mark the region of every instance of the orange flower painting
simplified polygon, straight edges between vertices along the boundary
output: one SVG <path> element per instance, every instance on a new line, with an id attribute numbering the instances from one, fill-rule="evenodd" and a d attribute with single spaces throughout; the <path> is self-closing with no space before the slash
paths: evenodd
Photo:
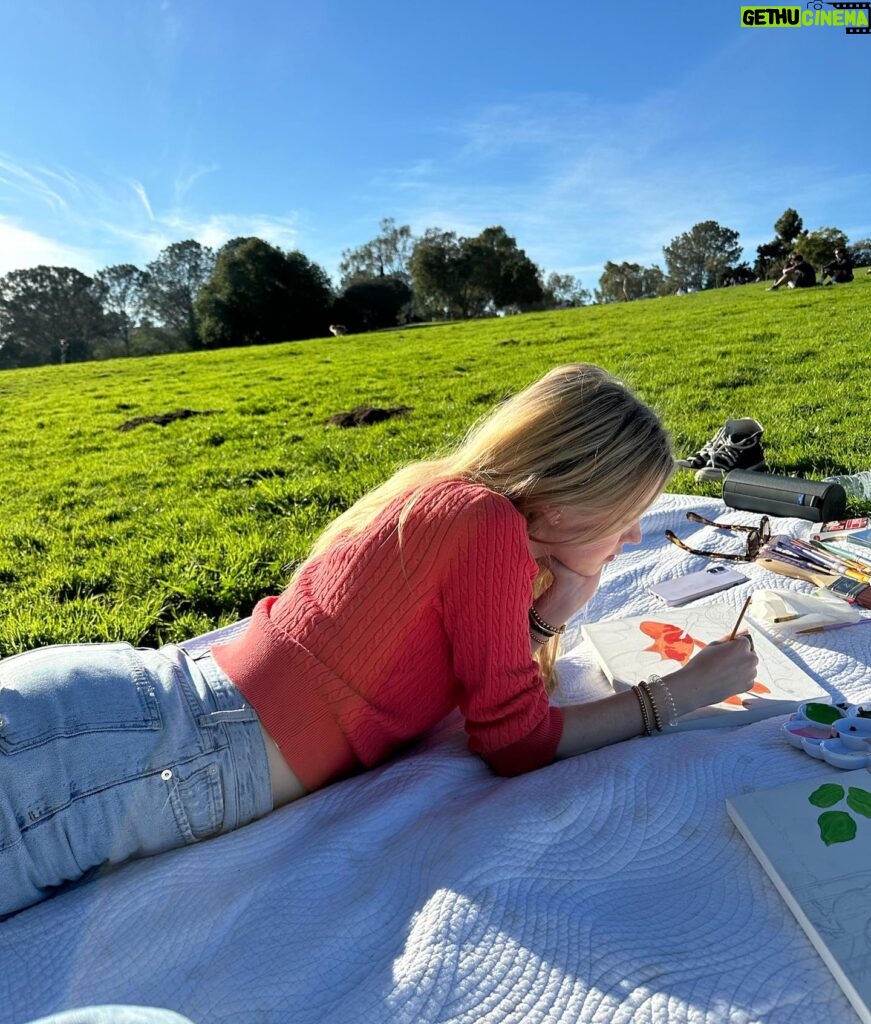
<path id="1" fill-rule="evenodd" d="M 707 644 L 694 638 L 681 627 L 668 623 L 646 620 L 639 623 L 639 628 L 644 634 L 653 639 L 653 643 L 644 650 L 658 654 L 661 659 L 674 661 L 683 666 L 687 663 L 695 652 L 696 647 L 702 650 Z M 749 692 L 756 694 L 770 694 L 770 689 L 758 681 L 755 681 Z M 734 695 L 721 702 L 728 705 L 742 706 L 742 695 Z"/>

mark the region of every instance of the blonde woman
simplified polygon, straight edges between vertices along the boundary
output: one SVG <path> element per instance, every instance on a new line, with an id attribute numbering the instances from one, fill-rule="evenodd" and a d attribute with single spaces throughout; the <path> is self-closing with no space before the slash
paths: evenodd
<path id="1" fill-rule="evenodd" d="M 708 646 L 684 668 L 643 688 L 562 710 L 548 704 L 561 628 L 595 593 L 603 567 L 640 536 L 639 517 L 663 489 L 674 468 L 669 440 L 657 417 L 621 383 L 593 365 L 560 366 L 491 412 L 449 456 L 404 468 L 337 518 L 324 532 L 284 593 L 261 601 L 240 636 L 195 654 L 173 644 L 153 652 L 116 644 L 50 647 L 0 661 L 0 915 L 29 905 L 96 865 L 154 853 L 232 830 L 329 783 L 379 764 L 459 707 L 472 748 L 499 774 L 512 775 L 651 731 L 670 718 L 746 690 L 753 684 L 757 658 L 744 637 Z"/>

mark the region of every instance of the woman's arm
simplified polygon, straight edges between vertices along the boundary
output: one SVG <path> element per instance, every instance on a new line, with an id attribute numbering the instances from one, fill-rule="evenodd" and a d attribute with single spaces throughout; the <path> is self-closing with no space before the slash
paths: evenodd
<path id="1" fill-rule="evenodd" d="M 708 645 L 683 668 L 663 678 L 674 700 L 676 714 L 680 716 L 750 689 L 755 679 L 757 659 L 747 635 L 742 633 L 733 640 L 723 640 Z M 555 755 L 559 759 L 582 753 L 643 734 L 644 722 L 638 697 L 631 689 L 582 705 L 564 707 L 563 733 Z M 547 566 L 553 577 L 552 585 L 534 602 L 537 613 L 549 623 L 560 625 L 587 603 L 598 587 L 601 570 L 593 576 L 583 576 L 571 570 L 556 559 L 548 559 Z"/>
<path id="2" fill-rule="evenodd" d="M 708 705 L 717 703 L 735 694 L 748 691 L 755 681 L 757 658 L 747 634 L 740 634 L 732 640 L 727 639 L 709 644 L 681 669 L 662 678 L 672 695 L 678 716 Z M 644 723 L 638 698 L 631 689 L 596 701 L 563 708 L 564 722 L 563 733 L 556 752 L 556 759 L 569 757 L 640 735 L 644 732 Z"/>

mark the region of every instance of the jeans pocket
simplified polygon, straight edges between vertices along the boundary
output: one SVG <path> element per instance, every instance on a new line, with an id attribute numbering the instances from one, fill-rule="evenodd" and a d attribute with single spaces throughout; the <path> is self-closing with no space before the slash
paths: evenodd
<path id="1" fill-rule="evenodd" d="M 224 797 L 220 765 L 213 759 L 208 763 L 203 763 L 202 759 L 161 771 L 161 777 L 167 788 L 169 804 L 175 817 L 176 823 L 185 842 L 192 843 L 221 833 L 224 821 Z"/>
<path id="2" fill-rule="evenodd" d="M 154 686 L 141 660 L 132 647 L 126 644 L 77 644 L 42 648 L 0 661 L 0 752 L 12 754 L 47 743 L 55 739 L 93 733 L 161 729 L 161 718 Z"/>

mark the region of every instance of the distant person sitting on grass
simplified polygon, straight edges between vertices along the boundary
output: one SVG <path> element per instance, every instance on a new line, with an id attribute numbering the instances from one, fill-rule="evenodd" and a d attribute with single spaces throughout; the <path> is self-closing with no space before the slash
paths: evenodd
<path id="1" fill-rule="evenodd" d="M 815 269 L 799 252 L 792 252 L 788 258 L 787 263 L 780 278 L 767 290 L 776 292 L 785 282 L 789 288 L 796 288 L 815 287 L 817 283 Z"/>
<path id="2" fill-rule="evenodd" d="M 554 662 L 565 623 L 595 595 L 602 571 L 626 545 L 641 542 L 640 516 L 665 488 L 675 468 L 669 439 L 656 414 L 621 383 L 594 365 L 560 366 L 499 405 L 445 456 L 405 466 L 329 524 L 282 594 L 262 599 L 236 636 L 202 648 L 170 644 L 153 651 L 119 643 L 52 646 L 0 660 L 0 916 L 35 903 L 97 865 L 149 855 L 228 832 L 331 783 L 384 762 L 459 708 L 472 749 L 499 775 L 514 776 L 590 750 L 659 730 L 686 713 L 751 689 L 758 663 L 748 634 L 713 642 L 676 672 L 585 704 L 560 708 L 548 702 L 556 681 Z"/>
<path id="3" fill-rule="evenodd" d="M 821 276 L 821 284 L 830 285 L 837 283 L 847 283 L 854 280 L 853 269 L 853 262 L 843 247 L 838 247 L 835 252 L 833 261 L 828 264 L 823 268 Z"/>

